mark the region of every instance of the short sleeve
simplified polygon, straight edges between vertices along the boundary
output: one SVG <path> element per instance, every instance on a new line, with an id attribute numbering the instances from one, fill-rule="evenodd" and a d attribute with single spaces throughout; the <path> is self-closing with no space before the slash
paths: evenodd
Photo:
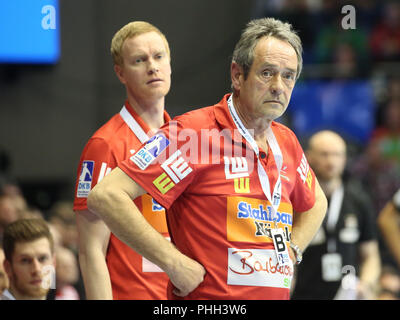
<path id="1" fill-rule="evenodd" d="M 74 210 L 86 210 L 87 208 L 86 200 L 91 189 L 109 173 L 112 169 L 116 167 L 116 161 L 112 153 L 112 151 L 109 145 L 104 139 L 98 138 L 93 138 L 89 140 L 84 149 L 81 156 L 78 167 L 74 199 Z"/>
<path id="2" fill-rule="evenodd" d="M 167 123 L 150 139 L 140 147 L 136 153 L 128 159 L 121 162 L 118 166 L 122 170 L 145 190 L 159 203 L 165 208 L 169 208 L 172 204 L 184 191 L 193 180 L 196 172 L 195 163 L 187 156 L 185 151 L 188 143 L 197 141 L 189 139 L 189 142 L 184 139 L 178 139 L 184 136 L 188 136 L 186 131 L 191 129 L 185 129 L 179 121 L 174 120 Z M 193 139 L 197 139 L 197 135 L 193 134 Z"/>
<path id="3" fill-rule="evenodd" d="M 297 139 L 293 133 L 293 143 L 294 161 L 295 177 L 296 175 L 294 187 L 291 194 L 291 200 L 294 211 L 299 212 L 303 212 L 307 211 L 313 207 L 315 203 L 315 188 L 316 178 L 314 173 L 308 162 L 308 161 L 300 144 Z"/>

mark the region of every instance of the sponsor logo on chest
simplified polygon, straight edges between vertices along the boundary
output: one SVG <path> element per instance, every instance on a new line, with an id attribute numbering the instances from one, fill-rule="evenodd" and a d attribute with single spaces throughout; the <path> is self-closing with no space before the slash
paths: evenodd
<path id="1" fill-rule="evenodd" d="M 272 209 L 270 204 L 267 200 L 263 200 L 254 198 L 240 197 L 231 196 L 227 198 L 227 240 L 231 241 L 248 242 L 272 242 L 271 228 L 273 227 L 273 222 Z M 289 203 L 281 202 L 275 217 L 278 228 L 282 228 L 285 241 L 290 241 L 292 224 L 292 207 Z"/>
<path id="2" fill-rule="evenodd" d="M 244 249 L 228 248 L 228 258 L 227 283 L 230 285 L 253 286 L 273 287 L 289 289 L 293 275 L 293 266 L 290 260 L 289 265 L 280 266 L 276 257 L 276 252 L 272 249 Z"/>

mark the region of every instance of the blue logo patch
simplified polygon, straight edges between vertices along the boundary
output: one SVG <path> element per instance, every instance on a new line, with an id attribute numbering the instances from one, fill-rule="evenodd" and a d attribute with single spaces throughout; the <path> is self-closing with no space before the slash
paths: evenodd
<path id="1" fill-rule="evenodd" d="M 161 153 L 169 144 L 169 140 L 162 134 L 156 134 L 149 140 L 147 142 L 137 153 L 129 159 L 134 162 L 139 168 L 143 170 L 147 168 Z"/>
<path id="2" fill-rule="evenodd" d="M 93 177 L 94 165 L 94 161 L 83 161 L 79 178 L 77 192 L 77 197 L 80 198 L 87 198 L 88 195 L 91 189 L 91 186 Z"/>
<path id="3" fill-rule="evenodd" d="M 148 152 L 149 153 L 155 158 L 169 145 L 169 141 L 164 135 L 160 134 L 157 134 L 151 138 L 146 144 L 144 147 Z"/>

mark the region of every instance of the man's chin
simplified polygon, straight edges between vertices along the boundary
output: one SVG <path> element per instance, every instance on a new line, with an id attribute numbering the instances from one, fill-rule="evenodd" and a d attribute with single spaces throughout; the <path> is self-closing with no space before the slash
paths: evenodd
<path id="1" fill-rule="evenodd" d="M 41 286 L 31 286 L 20 290 L 20 293 L 26 296 L 30 297 L 34 299 L 41 299 L 46 296 L 49 290 L 49 289 L 44 288 Z"/>

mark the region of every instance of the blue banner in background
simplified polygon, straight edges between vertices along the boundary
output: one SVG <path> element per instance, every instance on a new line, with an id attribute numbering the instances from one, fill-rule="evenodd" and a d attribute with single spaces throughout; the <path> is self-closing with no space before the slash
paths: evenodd
<path id="1" fill-rule="evenodd" d="M 297 83 L 293 92 L 290 104 L 287 111 L 291 117 L 291 125 L 293 130 L 299 137 L 306 138 L 320 130 L 329 129 L 335 131 L 341 135 L 346 139 L 350 139 L 355 143 L 365 145 L 369 138 L 371 133 L 375 126 L 375 99 L 373 93 L 373 89 L 369 81 L 306 81 Z"/>
<path id="2" fill-rule="evenodd" d="M 54 64 L 59 61 L 60 53 L 59 0 L 0 0 L 0 63 Z"/>

